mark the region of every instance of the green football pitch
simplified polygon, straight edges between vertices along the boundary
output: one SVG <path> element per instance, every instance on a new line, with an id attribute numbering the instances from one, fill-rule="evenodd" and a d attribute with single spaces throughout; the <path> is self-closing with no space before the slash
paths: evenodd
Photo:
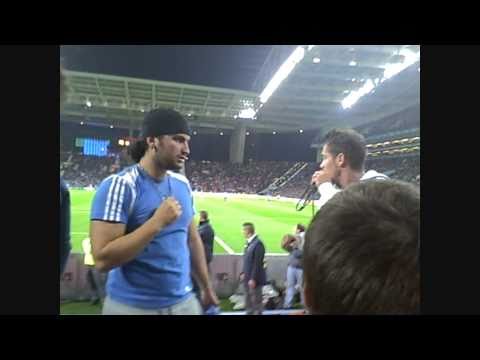
<path id="1" fill-rule="evenodd" d="M 214 229 L 216 237 L 214 253 L 219 254 L 231 252 L 242 253 L 245 241 L 242 235 L 242 223 L 251 221 L 255 226 L 256 232 L 263 241 L 265 245 L 267 253 L 287 254 L 281 248 L 280 243 L 283 235 L 292 232 L 295 225 L 300 222 L 307 226 L 311 218 L 311 212 L 309 207 L 302 212 L 297 212 L 293 203 L 262 199 L 238 199 L 230 198 L 225 201 L 223 198 L 205 197 L 195 197 L 195 211 L 206 210 L 209 214 L 210 222 Z M 81 241 L 88 236 L 89 226 L 89 214 L 94 192 L 71 189 L 71 233 L 73 252 L 82 252 Z"/>

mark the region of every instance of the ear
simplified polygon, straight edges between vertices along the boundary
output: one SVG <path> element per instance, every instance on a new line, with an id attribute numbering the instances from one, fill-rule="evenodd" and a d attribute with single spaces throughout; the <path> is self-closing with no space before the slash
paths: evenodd
<path id="1" fill-rule="evenodd" d="M 149 136 L 145 138 L 146 142 L 149 147 L 153 144 L 154 146 L 155 142 L 155 138 L 150 136 Z"/>
<path id="2" fill-rule="evenodd" d="M 339 153 L 336 157 L 335 160 L 335 164 L 336 162 L 337 167 L 345 168 L 347 164 L 346 165 L 346 160 L 344 155 L 343 153 Z"/>

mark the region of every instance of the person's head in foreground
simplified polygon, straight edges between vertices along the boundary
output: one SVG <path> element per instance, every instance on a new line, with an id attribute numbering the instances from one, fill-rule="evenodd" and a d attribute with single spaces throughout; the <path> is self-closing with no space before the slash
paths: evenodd
<path id="1" fill-rule="evenodd" d="M 371 180 L 357 183 L 338 193 L 318 211 L 307 230 L 304 248 L 304 290 L 306 306 L 311 314 L 419 314 L 420 298 L 419 232 L 420 210 L 420 198 L 418 190 L 412 185 L 398 181 L 388 180 L 377 181 Z"/>

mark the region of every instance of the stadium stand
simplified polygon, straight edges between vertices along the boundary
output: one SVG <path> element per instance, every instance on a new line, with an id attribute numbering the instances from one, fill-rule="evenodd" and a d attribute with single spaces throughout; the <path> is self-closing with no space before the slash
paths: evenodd
<path id="1" fill-rule="evenodd" d="M 98 185 L 100 181 L 109 175 L 116 172 L 120 167 L 120 165 L 115 157 L 104 157 L 86 156 L 78 154 L 66 153 L 60 157 L 66 159 L 60 163 L 60 171 L 65 180 L 70 187 L 85 187 L 90 185 L 94 186 Z"/>
<path id="2" fill-rule="evenodd" d="M 194 190 L 209 192 L 231 192 L 252 194 L 257 193 L 263 189 L 293 166 L 295 164 L 291 162 L 257 161 L 248 161 L 244 165 L 218 162 L 203 161 L 197 162 L 191 161 L 187 163 L 186 170 L 187 176 L 191 182 Z"/>
<path id="3" fill-rule="evenodd" d="M 413 154 L 409 156 L 401 156 L 372 159 L 367 159 L 367 167 L 378 171 L 384 173 L 394 179 L 405 181 L 415 184 L 419 184 L 420 178 L 420 159 L 419 154 Z"/>
<path id="4" fill-rule="evenodd" d="M 190 160 L 186 166 L 186 173 L 194 190 L 208 192 L 228 192 L 252 194 L 259 193 L 273 183 L 284 184 L 278 188 L 267 193 L 271 195 L 298 198 L 309 184 L 311 175 L 319 166 L 315 163 L 297 162 L 249 161 L 242 165 L 224 162 L 198 161 Z M 61 156 L 60 171 L 70 187 L 85 187 L 91 185 L 96 186 L 104 178 L 125 166 L 129 165 L 128 161 L 122 156 L 100 157 L 88 156 L 63 152 Z M 418 184 L 420 180 L 420 162 L 419 153 L 367 159 L 367 169 L 373 169 L 386 174 L 392 178 Z"/>
<path id="5" fill-rule="evenodd" d="M 419 132 L 419 105 L 417 105 L 388 117 L 356 127 L 356 130 L 365 136 L 369 140 L 373 140 L 387 138 L 394 138 L 408 134 Z"/>

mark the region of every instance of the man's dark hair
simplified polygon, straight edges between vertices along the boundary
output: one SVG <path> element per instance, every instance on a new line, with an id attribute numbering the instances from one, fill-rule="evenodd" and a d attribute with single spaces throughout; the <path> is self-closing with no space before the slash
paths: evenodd
<path id="1" fill-rule="evenodd" d="M 305 232 L 305 228 L 306 229 L 304 225 L 299 223 L 298 225 L 297 223 L 297 230 L 300 230 L 300 232 Z"/>
<path id="2" fill-rule="evenodd" d="M 131 144 L 128 149 L 128 153 L 134 162 L 138 163 L 145 154 L 148 148 L 146 137 L 155 137 L 160 139 L 164 135 L 170 135 L 178 133 L 182 133 L 190 135 L 190 129 L 188 123 L 180 113 L 172 109 L 158 108 L 150 111 L 146 114 L 143 121 L 140 139 Z"/>
<path id="3" fill-rule="evenodd" d="M 208 220 L 208 215 L 207 211 L 202 210 L 201 212 L 200 210 L 200 215 L 203 219 Z"/>
<path id="4" fill-rule="evenodd" d="M 243 224 L 243 227 L 247 227 L 248 228 L 250 233 L 253 234 L 255 233 L 255 229 L 253 223 L 247 222 Z"/>
<path id="5" fill-rule="evenodd" d="M 343 153 L 349 166 L 354 170 L 359 171 L 363 170 L 367 152 L 365 137 L 353 129 L 333 129 L 326 134 L 324 141 L 328 148 L 328 150 L 333 156 L 337 156 L 338 154 Z"/>
<path id="6" fill-rule="evenodd" d="M 128 154 L 132 159 L 135 163 L 138 163 L 145 154 L 148 148 L 148 145 L 145 139 L 139 139 L 131 144 L 128 148 Z"/>
<path id="7" fill-rule="evenodd" d="M 390 180 L 366 180 L 352 185 L 332 197 L 316 214 L 306 233 L 304 249 L 304 275 L 308 290 L 310 312 L 318 314 L 419 314 L 420 294 L 419 244 L 420 199 L 418 190 L 411 184 Z"/>

